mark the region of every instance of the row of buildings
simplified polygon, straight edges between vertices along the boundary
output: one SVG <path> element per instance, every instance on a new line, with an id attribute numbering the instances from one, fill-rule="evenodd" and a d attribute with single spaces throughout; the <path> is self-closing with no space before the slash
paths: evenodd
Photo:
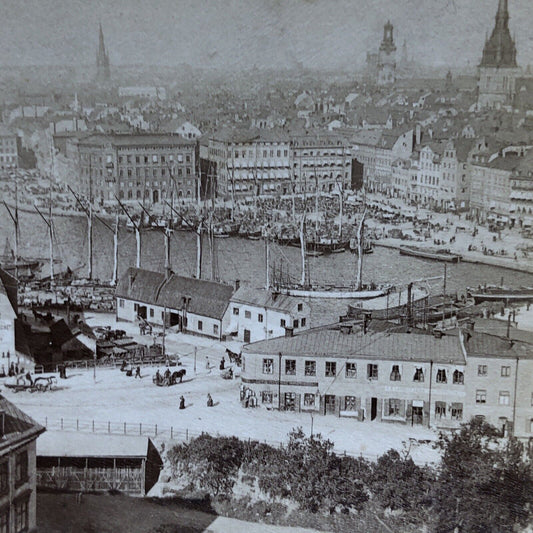
<path id="1" fill-rule="evenodd" d="M 474 417 L 481 417 L 507 434 L 512 434 L 533 443 L 533 390 L 530 378 L 533 367 L 533 344 L 467 329 L 444 335 L 432 335 L 426 331 L 382 322 L 371 322 L 367 325 L 341 323 L 296 334 L 291 331 L 285 336 L 249 344 L 243 347 L 242 382 L 254 392 L 263 407 L 353 418 L 362 421 L 394 422 L 443 429 L 455 428 Z"/>

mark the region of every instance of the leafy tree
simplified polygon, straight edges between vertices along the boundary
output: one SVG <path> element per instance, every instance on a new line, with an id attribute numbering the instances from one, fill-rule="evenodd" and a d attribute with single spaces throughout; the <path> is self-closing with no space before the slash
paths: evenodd
<path id="1" fill-rule="evenodd" d="M 498 430 L 482 420 L 474 419 L 467 424 L 462 425 L 460 430 L 451 434 L 440 434 L 438 445 L 443 451 L 439 475 L 434 487 L 434 507 L 436 519 L 435 530 L 439 532 L 453 531 L 457 532 L 480 533 L 494 532 L 511 533 L 517 524 L 526 524 L 529 517 L 529 509 L 533 501 L 533 474 L 530 461 L 526 458 L 521 443 L 514 438 L 500 439 Z"/>

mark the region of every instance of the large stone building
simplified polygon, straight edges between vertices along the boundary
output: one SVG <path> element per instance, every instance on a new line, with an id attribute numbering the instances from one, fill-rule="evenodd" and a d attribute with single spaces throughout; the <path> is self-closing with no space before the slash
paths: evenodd
<path id="1" fill-rule="evenodd" d="M 6 127 L 0 124 L 0 170 L 18 168 L 19 162 L 18 154 L 20 149 L 20 138 L 13 132 Z"/>
<path id="2" fill-rule="evenodd" d="M 517 53 L 515 43 L 511 36 L 508 25 L 509 17 L 507 0 L 499 0 L 498 10 L 495 19 L 495 25 L 490 37 L 485 43 L 478 73 L 478 106 L 483 107 L 496 107 L 507 104 L 511 104 L 514 97 L 516 78 L 520 76 L 521 70 L 517 63 L 516 58 Z"/>
<path id="3" fill-rule="evenodd" d="M 79 171 L 78 190 L 83 194 L 101 202 L 115 202 L 115 195 L 122 201 L 144 201 L 155 204 L 172 199 L 191 201 L 197 198 L 198 181 L 196 177 L 195 152 L 196 143 L 175 134 L 96 134 L 78 140 L 73 137 L 74 151 L 67 146 L 67 153 L 75 152 Z"/>
<path id="4" fill-rule="evenodd" d="M 380 86 L 390 86 L 394 84 L 396 80 L 396 46 L 393 37 L 393 25 L 388 21 L 384 27 L 384 31 L 383 40 L 380 46 L 378 54 L 377 71 L 377 84 Z"/>

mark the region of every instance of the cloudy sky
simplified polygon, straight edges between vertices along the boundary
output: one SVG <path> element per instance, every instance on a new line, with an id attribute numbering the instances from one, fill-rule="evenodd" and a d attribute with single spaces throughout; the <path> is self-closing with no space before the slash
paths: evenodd
<path id="1" fill-rule="evenodd" d="M 105 0 L 0 0 L 0 63 L 4 65 L 61 64 L 94 64 L 98 34 L 98 22 L 102 23 L 112 64 L 153 64 L 172 65 L 185 62 L 195 65 L 234 68 L 257 66 L 289 66 L 301 61 L 305 67 L 349 67 L 363 64 L 367 51 L 379 47 L 385 20 L 390 19 L 395 28 L 395 39 L 398 45 L 407 40 L 409 54 L 422 63 L 451 66 L 477 65 L 486 33 L 492 29 L 498 0 Z M 516 36 L 519 63 L 525 66 L 533 61 L 533 0 L 509 0 L 511 30 Z"/>

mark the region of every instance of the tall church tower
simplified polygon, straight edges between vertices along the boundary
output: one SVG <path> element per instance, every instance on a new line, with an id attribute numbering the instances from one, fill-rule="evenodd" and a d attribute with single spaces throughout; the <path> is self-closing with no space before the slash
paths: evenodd
<path id="1" fill-rule="evenodd" d="M 100 23 L 99 30 L 99 45 L 96 60 L 97 71 L 96 78 L 97 82 L 104 84 L 110 81 L 110 68 L 109 57 L 105 47 L 103 31 Z"/>
<path id="2" fill-rule="evenodd" d="M 380 46 L 378 54 L 377 77 L 377 84 L 380 86 L 389 86 L 394 84 L 396 79 L 396 48 L 393 37 L 393 25 L 388 21 L 384 27 L 384 33 L 383 40 Z"/>
<path id="3" fill-rule="evenodd" d="M 516 57 L 517 53 L 515 43 L 511 36 L 508 25 L 509 18 L 508 7 L 508 0 L 499 0 L 498 8 L 495 20 L 495 25 L 491 35 L 485 42 L 481 62 L 478 68 L 478 107 L 496 107 L 511 103 L 515 90 L 515 80 L 521 73 L 521 69 L 517 64 Z"/>

